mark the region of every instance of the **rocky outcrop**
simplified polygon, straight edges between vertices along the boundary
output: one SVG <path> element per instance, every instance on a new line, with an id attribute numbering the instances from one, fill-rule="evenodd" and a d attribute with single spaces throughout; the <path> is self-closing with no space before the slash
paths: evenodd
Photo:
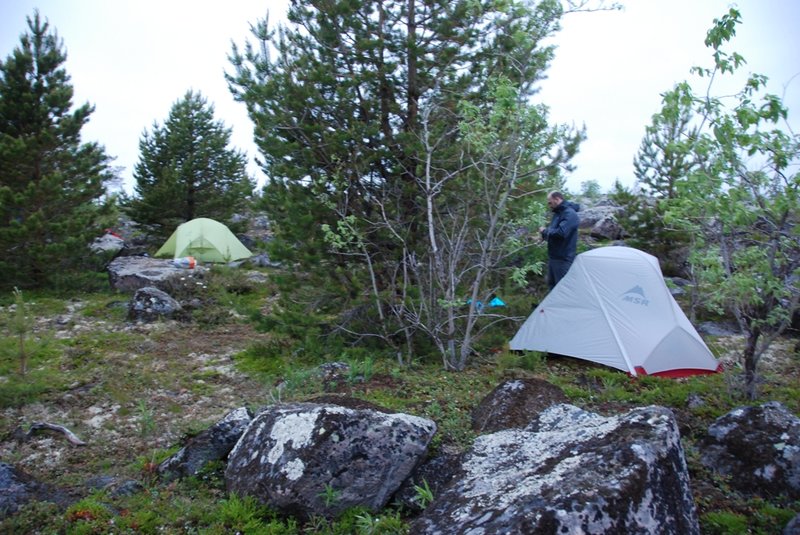
<path id="1" fill-rule="evenodd" d="M 280 512 L 306 518 L 316 515 L 334 517 L 349 508 L 359 506 L 375 511 L 383 507 L 424 456 L 436 429 L 434 422 L 423 418 L 402 414 L 385 414 L 370 409 L 356 410 L 340 406 L 309 403 L 292 403 L 269 407 L 255 417 L 229 456 L 225 477 L 228 491 L 250 496 Z"/>
<path id="2" fill-rule="evenodd" d="M 157 468 L 157 472 L 165 481 L 197 474 L 204 466 L 213 461 L 224 460 L 228 455 L 244 432 L 252 419 L 252 415 L 247 408 L 242 407 L 229 412 L 225 417 L 214 425 L 193 437 L 176 453 L 161 463 Z"/>
<path id="3" fill-rule="evenodd" d="M 539 379 L 517 379 L 506 381 L 499 385 L 489 394 L 481 402 L 472 412 L 472 428 L 478 433 L 489 433 L 511 428 L 523 428 L 542 411 L 553 405 L 568 402 L 567 397 L 559 387 Z"/>
<path id="4" fill-rule="evenodd" d="M 671 410 L 655 406 L 636 409 L 620 416 L 604 417 L 563 403 L 547 409 L 523 429 L 511 429 L 478 437 L 464 458 L 460 474 L 411 526 L 410 532 L 415 534 L 576 533 L 665 533 L 698 534 L 699 527 L 677 425 Z"/>
<path id="5" fill-rule="evenodd" d="M 173 278 L 201 278 L 206 270 L 200 266 L 190 269 L 176 267 L 170 260 L 152 258 L 141 256 L 125 256 L 116 258 L 110 262 L 107 268 L 111 287 L 119 291 L 132 293 L 141 288 L 151 286 L 169 293 Z"/>
<path id="6" fill-rule="evenodd" d="M 590 236 L 597 239 L 606 240 L 618 240 L 624 238 L 625 234 L 623 227 L 614 216 L 606 216 L 598 221 L 591 227 Z"/>
<path id="7" fill-rule="evenodd" d="M 624 209 L 606 201 L 587 208 L 583 208 L 578 212 L 579 220 L 579 228 L 586 229 L 590 229 L 603 220 L 610 218 L 615 219 L 624 213 Z"/>
<path id="8" fill-rule="evenodd" d="M 701 442 L 701 462 L 709 468 L 725 476 L 730 476 L 730 485 L 742 492 L 764 496 L 786 495 L 794 499 L 800 499 L 800 419 L 779 402 L 769 402 L 761 405 L 738 408 L 719 418 L 709 427 L 708 436 Z"/>

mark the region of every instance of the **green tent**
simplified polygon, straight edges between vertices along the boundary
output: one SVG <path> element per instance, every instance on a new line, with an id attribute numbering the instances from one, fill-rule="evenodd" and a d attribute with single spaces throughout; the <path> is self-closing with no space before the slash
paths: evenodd
<path id="1" fill-rule="evenodd" d="M 177 228 L 156 254 L 157 257 L 167 257 L 178 258 L 191 256 L 202 262 L 213 262 L 220 263 L 234 261 L 249 258 L 252 254 L 225 225 L 214 220 L 206 218 L 197 218 L 180 225 Z"/>

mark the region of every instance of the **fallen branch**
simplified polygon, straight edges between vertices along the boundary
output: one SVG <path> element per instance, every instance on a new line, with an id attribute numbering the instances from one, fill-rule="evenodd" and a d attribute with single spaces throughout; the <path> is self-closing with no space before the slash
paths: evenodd
<path id="1" fill-rule="evenodd" d="M 44 430 L 49 430 L 59 432 L 63 434 L 69 442 L 80 447 L 87 444 L 81 440 L 71 431 L 64 426 L 43 422 L 34 422 L 30 427 L 26 437 L 31 437 L 33 433 Z"/>

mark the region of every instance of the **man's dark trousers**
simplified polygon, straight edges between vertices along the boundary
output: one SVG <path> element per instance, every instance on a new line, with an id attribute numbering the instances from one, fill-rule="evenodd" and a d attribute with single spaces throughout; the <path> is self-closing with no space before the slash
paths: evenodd
<path id="1" fill-rule="evenodd" d="M 550 289 L 552 290 L 556 285 L 566 274 L 572 264 L 572 260 L 567 260 L 549 259 L 548 262 L 547 281 Z"/>

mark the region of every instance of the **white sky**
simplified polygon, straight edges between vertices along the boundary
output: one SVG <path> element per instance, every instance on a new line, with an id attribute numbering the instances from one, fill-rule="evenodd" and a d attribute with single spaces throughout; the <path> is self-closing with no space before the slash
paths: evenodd
<path id="1" fill-rule="evenodd" d="M 227 59 L 233 41 L 240 45 L 250 37 L 249 25 L 269 12 L 271 22 L 283 17 L 287 0 L 230 0 L 224 3 L 199 0 L 0 0 L 0 58 L 5 59 L 19 43 L 19 36 L 28 29 L 25 20 L 37 7 L 63 41 L 69 57 L 65 66 L 75 89 L 74 105 L 90 102 L 97 108 L 83 131 L 84 140 L 98 140 L 115 159 L 126 189 L 131 192 L 133 167 L 138 159 L 138 144 L 143 132 L 165 121 L 173 104 L 190 89 L 201 92 L 215 108 L 215 117 L 233 129 L 232 145 L 248 153 L 250 171 L 262 184 L 265 178 L 252 161 L 257 151 L 252 139 L 252 127 L 243 104 L 235 103 L 222 74 L 232 69 Z M 552 121 L 587 126 L 588 138 L 574 162 L 577 168 L 566 184 L 576 192 L 585 180 L 597 180 L 605 190 L 618 178 L 626 187 L 634 184 L 632 161 L 651 116 L 660 109 L 660 94 L 670 89 L 676 82 L 690 78 L 689 70 L 693 65 L 711 66 L 711 57 L 702 41 L 713 20 L 727 12 L 731 0 L 623 0 L 626 10 L 619 12 L 566 15 L 562 30 L 555 39 L 556 57 L 538 99 L 550 106 Z M 800 0 L 737 0 L 743 21 L 731 46 L 749 62 L 743 71 L 764 74 L 770 78 L 770 91 L 785 96 L 793 132 L 800 132 Z"/>

